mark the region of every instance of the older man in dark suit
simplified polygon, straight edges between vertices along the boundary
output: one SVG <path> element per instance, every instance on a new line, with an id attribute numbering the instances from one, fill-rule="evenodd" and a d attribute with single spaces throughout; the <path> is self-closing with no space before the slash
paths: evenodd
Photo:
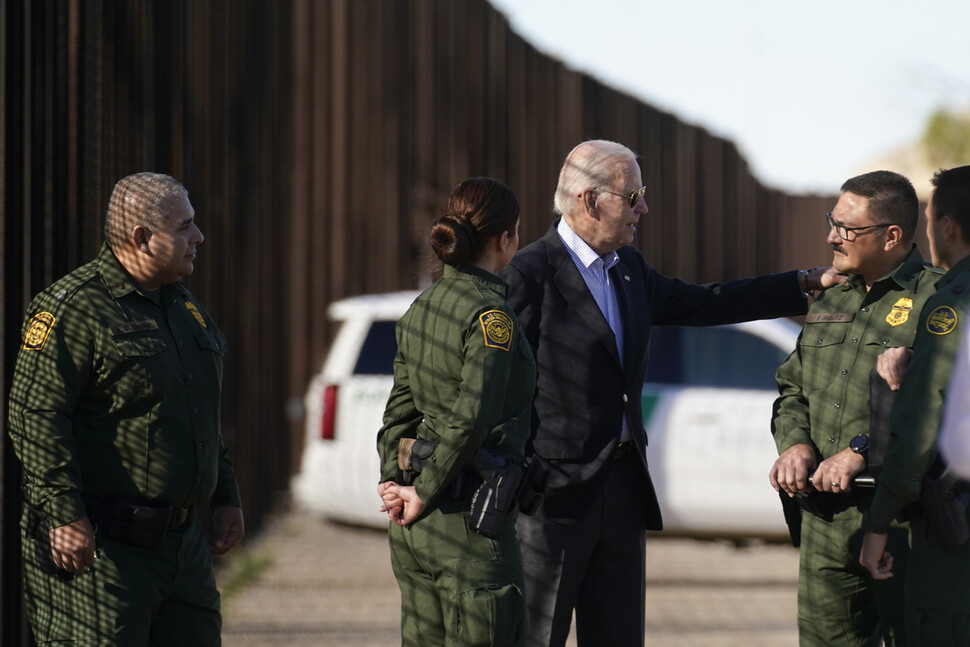
<path id="1" fill-rule="evenodd" d="M 712 325 L 806 313 L 806 292 L 837 281 L 834 271 L 796 271 L 719 284 L 695 285 L 665 276 L 650 267 L 632 244 L 640 216 L 648 212 L 637 157 L 628 148 L 613 142 L 594 140 L 577 145 L 564 161 L 555 197 L 555 209 L 560 215 L 544 237 L 519 251 L 502 275 L 509 285 L 509 300 L 536 355 L 538 376 L 530 451 L 549 474 L 542 505 L 533 516 L 520 516 L 517 527 L 523 552 L 528 600 L 529 645 L 565 645 L 575 608 L 580 647 L 644 645 L 645 531 L 662 529 L 662 517 L 646 463 L 646 436 L 642 421 L 641 391 L 647 364 L 647 347 L 651 325 Z"/>

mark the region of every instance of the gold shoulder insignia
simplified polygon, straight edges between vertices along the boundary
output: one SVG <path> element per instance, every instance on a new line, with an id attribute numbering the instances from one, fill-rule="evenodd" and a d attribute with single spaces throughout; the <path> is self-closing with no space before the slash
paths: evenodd
<path id="1" fill-rule="evenodd" d="M 956 311 L 952 308 L 948 306 L 939 306 L 930 313 L 927 319 L 926 326 L 928 331 L 933 334 L 940 335 L 945 335 L 953 331 L 957 325 L 958 317 Z"/>
<path id="2" fill-rule="evenodd" d="M 186 308 L 203 328 L 207 328 L 204 318 L 201 313 L 195 305 L 190 301 L 186 299 L 185 304 Z"/>
<path id="3" fill-rule="evenodd" d="M 513 328 L 513 323 L 511 318 L 506 314 L 499 310 L 491 310 L 480 315 L 480 320 L 483 330 L 485 346 L 492 348 L 498 348 L 506 351 L 510 350 Z"/>
<path id="4" fill-rule="evenodd" d="M 905 323 L 908 319 L 909 315 L 913 308 L 913 301 L 909 298 L 900 298 L 892 307 L 891 311 L 886 318 L 886 322 L 892 326 L 897 326 Z"/>
<path id="5" fill-rule="evenodd" d="M 24 350 L 42 350 L 51 331 L 56 321 L 55 317 L 50 312 L 41 312 L 31 317 L 25 337 Z"/>

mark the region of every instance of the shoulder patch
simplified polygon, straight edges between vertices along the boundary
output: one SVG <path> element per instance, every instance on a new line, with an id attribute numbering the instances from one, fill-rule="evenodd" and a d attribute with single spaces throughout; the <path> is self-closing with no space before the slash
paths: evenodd
<path id="1" fill-rule="evenodd" d="M 204 318 L 201 313 L 195 305 L 191 301 L 187 300 L 184 302 L 187 309 L 192 315 L 196 320 L 203 328 L 207 328 Z"/>
<path id="2" fill-rule="evenodd" d="M 897 326 L 905 323 L 908 319 L 909 315 L 913 308 L 913 302 L 911 298 L 900 298 L 892 307 L 891 311 L 886 318 L 886 322 L 892 326 Z"/>
<path id="3" fill-rule="evenodd" d="M 929 315 L 926 322 L 926 328 L 930 333 L 938 335 L 945 335 L 953 331 L 957 324 L 958 316 L 955 310 L 948 306 L 938 306 Z"/>
<path id="4" fill-rule="evenodd" d="M 492 348 L 498 348 L 506 351 L 510 351 L 511 342 L 513 330 L 513 321 L 507 314 L 499 310 L 491 310 L 480 315 L 480 321 L 483 330 L 485 346 Z"/>
<path id="5" fill-rule="evenodd" d="M 51 331 L 56 321 L 55 317 L 50 312 L 41 312 L 31 317 L 25 337 L 24 350 L 42 350 Z"/>

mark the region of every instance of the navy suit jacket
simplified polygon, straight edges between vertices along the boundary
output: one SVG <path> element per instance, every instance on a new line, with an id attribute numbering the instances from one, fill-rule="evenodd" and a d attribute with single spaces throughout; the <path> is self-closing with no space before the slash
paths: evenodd
<path id="1" fill-rule="evenodd" d="M 798 287 L 797 271 L 717 284 L 697 285 L 666 277 L 648 265 L 640 252 L 630 245 L 617 250 L 620 260 L 611 270 L 623 319 L 624 343 L 622 363 L 612 332 L 557 231 L 558 219 L 544 237 L 518 251 L 501 276 L 509 285 L 508 299 L 536 356 L 538 379 L 534 401 L 532 434 L 527 451 L 540 459 L 550 475 L 541 507 L 543 516 L 566 523 L 583 517 L 595 499 L 610 468 L 621 431 L 621 419 L 626 416 L 645 469 L 643 522 L 646 529 L 662 530 L 662 516 L 650 476 L 645 453 L 647 441 L 642 419 L 641 394 L 647 363 L 649 332 L 653 325 L 703 326 L 806 313 L 807 299 Z"/>

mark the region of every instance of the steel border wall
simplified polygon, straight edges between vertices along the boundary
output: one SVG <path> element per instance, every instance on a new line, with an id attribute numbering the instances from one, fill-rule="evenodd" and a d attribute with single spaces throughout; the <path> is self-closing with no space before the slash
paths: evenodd
<path id="1" fill-rule="evenodd" d="M 551 222 L 550 201 L 561 161 L 574 144 L 592 137 L 618 140 L 641 154 L 651 213 L 642 219 L 636 243 L 658 269 L 689 280 L 708 281 L 826 263 L 821 216 L 833 204 L 832 197 L 792 196 L 760 185 L 735 145 L 564 66 L 512 33 L 505 18 L 482 0 L 0 0 L 0 119 L 0 183 L 2 187 L 2 387 L 7 394 L 26 303 L 34 293 L 94 255 L 100 243 L 103 213 L 113 182 L 132 171 L 155 170 L 170 173 L 186 183 L 206 237 L 190 286 L 204 301 L 231 342 L 226 361 L 224 431 L 240 478 L 250 530 L 255 530 L 286 489 L 302 449 L 300 405 L 307 378 L 317 368 L 333 332 L 325 320 L 326 304 L 345 295 L 420 287 L 430 279 L 425 232 L 453 186 L 469 175 L 491 175 L 509 184 L 521 199 L 523 244 L 540 236 Z M 17 529 L 19 468 L 5 436 L 0 451 L 4 485 L 0 502 L 0 644 L 29 644 L 22 616 Z"/>

